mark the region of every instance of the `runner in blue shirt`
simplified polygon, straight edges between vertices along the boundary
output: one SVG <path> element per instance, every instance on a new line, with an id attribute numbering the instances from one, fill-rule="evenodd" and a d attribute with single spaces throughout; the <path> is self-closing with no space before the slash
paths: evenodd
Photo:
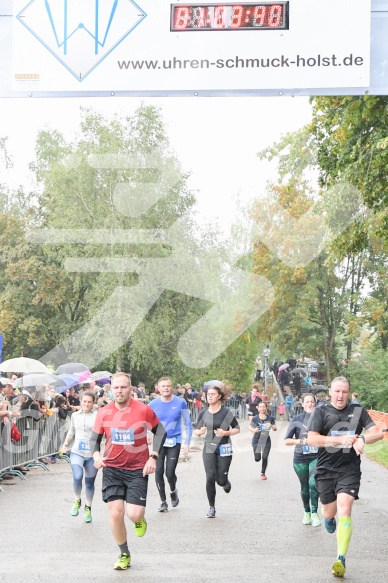
<path id="1" fill-rule="evenodd" d="M 176 507 L 179 503 L 178 491 L 176 487 L 177 480 L 176 469 L 179 459 L 182 442 L 182 418 L 185 426 L 185 442 L 183 448 L 184 456 L 188 455 L 190 442 L 192 434 L 192 423 L 190 413 L 186 401 L 180 397 L 173 395 L 173 386 L 170 377 L 162 377 L 158 382 L 158 387 L 160 396 L 152 401 L 149 405 L 153 410 L 163 425 L 167 433 L 167 436 L 157 462 L 155 474 L 156 483 L 159 493 L 161 499 L 161 503 L 158 509 L 159 513 L 168 511 L 168 504 L 166 498 L 164 475 L 165 474 L 170 487 L 170 494 L 172 507 Z"/>

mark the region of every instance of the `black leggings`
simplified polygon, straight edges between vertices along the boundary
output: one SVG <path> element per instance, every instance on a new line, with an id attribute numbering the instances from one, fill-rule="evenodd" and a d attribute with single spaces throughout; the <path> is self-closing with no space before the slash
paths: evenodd
<path id="1" fill-rule="evenodd" d="M 158 458 L 155 473 L 155 477 L 156 483 L 160 496 L 162 502 L 166 501 L 164 474 L 165 474 L 169 484 L 171 492 L 175 490 L 176 488 L 177 477 L 175 472 L 179 459 L 181 444 L 177 443 L 174 447 L 163 447 Z"/>
<path id="2" fill-rule="evenodd" d="M 253 444 L 253 449 L 255 462 L 260 462 L 262 459 L 262 463 L 261 474 L 265 474 L 267 468 L 268 462 L 268 458 L 271 448 L 271 440 L 267 439 L 265 443 L 266 444 L 260 443 L 260 439 L 257 443 Z"/>
<path id="3" fill-rule="evenodd" d="M 206 490 L 210 508 L 215 506 L 216 488 L 216 483 L 220 486 L 225 486 L 228 481 L 228 474 L 230 466 L 232 460 L 232 456 L 220 456 L 218 452 L 206 452 L 204 447 L 203 454 L 203 460 L 206 476 Z"/>

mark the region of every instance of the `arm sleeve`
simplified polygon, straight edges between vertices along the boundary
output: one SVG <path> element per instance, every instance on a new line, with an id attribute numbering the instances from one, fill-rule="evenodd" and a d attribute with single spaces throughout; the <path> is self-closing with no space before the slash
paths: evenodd
<path id="1" fill-rule="evenodd" d="M 160 454 L 161 451 L 165 441 L 167 433 L 162 423 L 160 421 L 158 424 L 153 427 L 151 431 L 154 435 L 153 446 L 153 450 Z"/>
<path id="2" fill-rule="evenodd" d="M 90 442 L 90 450 L 92 454 L 93 455 L 96 451 L 100 452 L 101 448 L 101 444 L 103 436 L 103 433 L 96 433 L 94 430 L 91 435 Z"/>
<path id="3" fill-rule="evenodd" d="M 182 410 L 181 412 L 186 432 L 186 438 L 185 443 L 186 445 L 190 445 L 191 438 L 192 436 L 193 428 L 191 416 L 186 403 L 185 402 L 182 406 Z"/>

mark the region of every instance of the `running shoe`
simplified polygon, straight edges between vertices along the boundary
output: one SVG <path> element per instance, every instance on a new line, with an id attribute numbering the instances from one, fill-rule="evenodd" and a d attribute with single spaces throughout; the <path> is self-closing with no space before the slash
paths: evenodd
<path id="1" fill-rule="evenodd" d="M 158 512 L 167 512 L 168 510 L 168 505 L 166 501 L 162 502 L 158 508 Z"/>
<path id="2" fill-rule="evenodd" d="M 223 487 L 224 491 L 227 493 L 229 493 L 231 490 L 232 485 L 231 484 L 229 480 Z"/>
<path id="3" fill-rule="evenodd" d="M 311 525 L 311 514 L 309 512 L 305 512 L 304 514 L 303 521 L 303 525 Z"/>
<path id="4" fill-rule="evenodd" d="M 325 518 L 324 520 L 324 524 L 327 531 L 327 532 L 331 534 L 335 532 L 336 528 L 336 522 L 335 518 L 329 519 Z"/>
<path id="5" fill-rule="evenodd" d="M 145 535 L 147 528 L 147 523 L 144 517 L 141 521 L 137 522 L 134 523 L 134 528 L 136 536 L 141 537 Z"/>
<path id="6" fill-rule="evenodd" d="M 76 516 L 79 514 L 79 510 L 81 506 L 81 499 L 77 499 L 79 500 L 75 500 L 71 509 L 70 515 L 71 514 L 72 516 Z"/>
<path id="7" fill-rule="evenodd" d="M 339 555 L 337 560 L 336 560 L 332 566 L 332 574 L 337 577 L 344 577 L 344 575 L 346 571 L 345 561 L 345 557 L 340 555 Z"/>
<path id="8" fill-rule="evenodd" d="M 85 505 L 84 512 L 84 522 L 86 523 L 90 523 L 92 522 L 91 507 Z"/>
<path id="9" fill-rule="evenodd" d="M 176 489 L 170 494 L 172 507 L 176 507 L 179 503 L 178 490 Z"/>
<path id="10" fill-rule="evenodd" d="M 207 517 L 210 518 L 214 518 L 216 514 L 216 511 L 214 507 L 210 507 L 207 513 Z"/>
<path id="11" fill-rule="evenodd" d="M 131 560 L 131 556 L 125 553 L 122 553 L 119 558 L 114 564 L 114 569 L 117 570 L 125 570 L 130 566 Z"/>
<path id="12" fill-rule="evenodd" d="M 321 526 L 321 521 L 318 514 L 316 513 L 312 513 L 311 518 L 311 523 L 313 527 L 317 527 Z"/>
<path id="13" fill-rule="evenodd" d="M 260 479 L 263 480 L 267 480 L 267 476 L 266 478 L 265 474 L 261 474 Z"/>

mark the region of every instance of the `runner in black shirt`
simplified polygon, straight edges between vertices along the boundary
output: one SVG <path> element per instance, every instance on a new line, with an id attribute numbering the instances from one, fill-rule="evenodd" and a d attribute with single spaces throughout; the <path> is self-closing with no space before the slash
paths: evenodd
<path id="1" fill-rule="evenodd" d="M 338 512 L 337 545 L 337 558 L 332 567 L 332 571 L 335 576 L 343 577 L 345 573 L 345 559 L 352 532 L 352 524 L 351 513 L 354 500 L 358 499 L 361 475 L 360 464 L 365 443 L 371 444 L 383 438 L 383 432 L 374 423 L 365 409 L 357 404 L 349 404 L 350 385 L 348 380 L 344 377 L 337 377 L 332 382 L 329 391 L 331 402 L 324 406 L 316 408 L 310 418 L 308 425 L 308 445 L 319 447 L 318 460 L 316 468 L 316 483 L 322 505 L 322 511 L 325 518 L 325 528 L 330 533 L 334 533 L 337 527 L 335 517 Z M 364 428 L 365 433 L 361 435 Z"/>
<path id="2" fill-rule="evenodd" d="M 253 417 L 249 426 L 249 430 L 253 433 L 252 444 L 255 462 L 260 462 L 262 459 L 261 478 L 262 480 L 266 480 L 266 470 L 268 462 L 268 458 L 271 448 L 270 429 L 276 431 L 277 429 L 276 423 L 273 417 L 268 414 L 267 404 L 263 401 L 257 405 L 258 414 Z"/>
<path id="3" fill-rule="evenodd" d="M 210 507 L 206 517 L 210 518 L 214 518 L 216 513 L 215 509 L 216 483 L 223 488 L 226 493 L 229 493 L 231 489 L 231 484 L 227 477 L 232 459 L 232 447 L 230 436 L 236 435 L 240 430 L 238 422 L 230 409 L 222 405 L 230 394 L 230 390 L 220 381 L 216 381 L 216 384 L 207 390 L 207 399 L 210 407 L 200 412 L 194 433 L 197 436 L 206 435 L 203 451 L 203 460 L 206 476 L 206 490 Z"/>
<path id="4" fill-rule="evenodd" d="M 308 421 L 312 412 L 316 406 L 316 398 L 311 394 L 307 393 L 303 395 L 302 406 L 304 411 L 302 414 L 294 416 L 287 429 L 285 440 L 285 445 L 295 445 L 293 461 L 293 467 L 298 477 L 301 487 L 301 496 L 304 508 L 304 514 L 302 522 L 305 525 L 310 525 L 317 527 L 321 525 L 321 521 L 317 512 L 318 508 L 318 494 L 315 482 L 315 470 L 318 454 L 318 447 L 307 445 L 307 429 Z"/>
<path id="5" fill-rule="evenodd" d="M 251 395 L 246 398 L 245 403 L 247 411 L 248 419 L 251 420 L 257 413 L 257 406 L 262 400 L 262 399 L 259 394 L 259 385 L 255 383 L 252 387 L 251 391 Z"/>

